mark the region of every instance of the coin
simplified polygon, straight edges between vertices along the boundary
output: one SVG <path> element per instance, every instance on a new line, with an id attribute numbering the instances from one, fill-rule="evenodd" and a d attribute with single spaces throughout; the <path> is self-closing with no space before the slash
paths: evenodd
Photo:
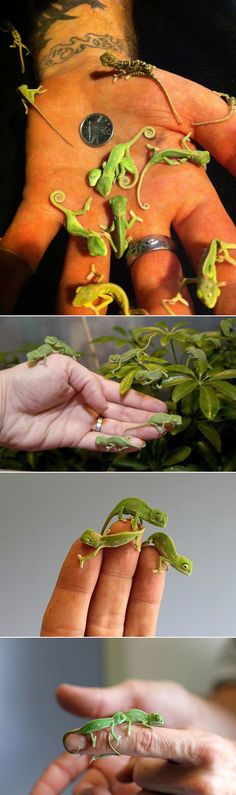
<path id="1" fill-rule="evenodd" d="M 110 118 L 103 114 L 97 113 L 93 113 L 85 118 L 82 122 L 79 129 L 81 137 L 86 144 L 90 146 L 95 147 L 101 146 L 111 139 L 113 135 L 114 129 L 112 122 Z"/>

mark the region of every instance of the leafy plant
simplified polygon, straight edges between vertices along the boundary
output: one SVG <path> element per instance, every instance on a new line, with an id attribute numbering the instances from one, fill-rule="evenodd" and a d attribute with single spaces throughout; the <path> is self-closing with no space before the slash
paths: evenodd
<path id="1" fill-rule="evenodd" d="M 166 322 L 157 320 L 152 326 L 137 327 L 131 330 L 114 325 L 113 334 L 97 338 L 94 342 L 113 343 L 114 351 L 100 369 L 103 375 L 119 382 L 122 396 L 131 387 L 150 395 L 154 395 L 165 400 L 171 413 L 182 414 L 182 424 L 157 440 L 149 442 L 147 446 L 135 455 L 95 453 L 66 449 L 38 452 L 29 452 L 0 449 L 0 468 L 30 471 L 90 471 L 99 470 L 172 471 L 176 470 L 203 471 L 236 471 L 236 334 L 233 320 L 225 317 L 214 331 L 200 332 L 181 321 L 170 330 Z M 6 354 L 0 354 L 0 369 L 18 363 L 20 352 L 33 348 L 32 344 Z"/>

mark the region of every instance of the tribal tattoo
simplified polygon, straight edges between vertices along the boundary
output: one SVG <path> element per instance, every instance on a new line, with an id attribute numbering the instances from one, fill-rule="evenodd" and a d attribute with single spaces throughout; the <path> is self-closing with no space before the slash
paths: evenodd
<path id="1" fill-rule="evenodd" d="M 101 9 L 105 9 L 106 5 L 99 0 L 63 0 L 52 4 L 48 3 L 47 7 L 40 13 L 36 17 L 33 41 L 34 50 L 38 53 L 50 42 L 51 37 L 47 37 L 48 31 L 53 24 L 59 21 L 69 21 L 78 18 L 77 14 L 72 15 L 67 13 L 72 9 L 76 9 L 79 5 L 87 5 L 94 9 L 98 8 Z"/>
<path id="2" fill-rule="evenodd" d="M 71 36 L 69 40 L 64 43 L 60 42 L 50 49 L 45 57 L 41 59 L 41 67 L 49 67 L 66 62 L 71 58 L 79 54 L 88 48 L 93 48 L 108 49 L 114 51 L 127 53 L 128 56 L 130 51 L 129 41 L 123 41 L 119 38 L 115 38 L 108 34 L 96 34 L 88 32 L 79 36 Z"/>

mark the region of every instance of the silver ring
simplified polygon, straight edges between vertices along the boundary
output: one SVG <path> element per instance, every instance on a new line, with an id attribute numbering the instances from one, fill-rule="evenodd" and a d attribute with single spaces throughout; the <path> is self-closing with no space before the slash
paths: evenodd
<path id="1" fill-rule="evenodd" d="M 95 429 L 97 432 L 101 432 L 102 428 L 102 426 L 104 418 L 100 416 L 97 419 L 95 427 Z"/>
<path id="2" fill-rule="evenodd" d="M 177 249 L 175 244 L 171 237 L 163 235 L 159 235 L 158 237 L 148 236 L 129 244 L 126 256 L 126 261 L 128 266 L 130 267 L 136 259 L 146 253 L 157 250 L 168 250 L 177 253 Z"/>

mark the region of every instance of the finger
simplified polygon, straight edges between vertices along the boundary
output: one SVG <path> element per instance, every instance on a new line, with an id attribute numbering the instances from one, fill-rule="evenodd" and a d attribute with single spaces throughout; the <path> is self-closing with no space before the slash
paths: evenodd
<path id="1" fill-rule="evenodd" d="M 58 231 L 58 225 L 51 213 L 39 207 L 33 206 L 28 202 L 23 200 L 10 226 L 1 240 L 0 247 L 0 311 L 5 314 L 12 312 L 20 294 L 21 290 L 25 283 L 34 273 L 43 255 L 49 244 Z"/>
<path id="2" fill-rule="evenodd" d="M 102 428 L 109 421 L 116 421 L 124 425 L 125 424 L 132 428 L 133 425 L 135 430 L 135 425 L 148 423 L 154 413 L 143 409 L 135 409 L 132 407 L 119 404 L 111 402 L 108 399 L 107 408 L 104 414 L 104 419 Z M 155 434 L 159 432 L 153 426 L 149 426 L 149 430 L 153 431 L 154 429 Z"/>
<path id="3" fill-rule="evenodd" d="M 57 311 L 59 314 L 80 315 L 94 315 L 95 313 L 91 308 L 83 306 L 73 306 L 72 303 L 78 286 L 90 286 L 97 283 L 96 280 L 101 278 L 101 282 L 105 283 L 109 282 L 110 266 L 110 247 L 108 241 L 103 237 L 108 253 L 104 256 L 91 256 L 88 252 L 86 240 L 78 237 L 71 236 L 69 240 L 58 291 Z M 92 203 L 89 213 L 85 215 L 85 218 L 78 217 L 79 222 L 85 227 L 102 234 L 99 224 L 106 223 L 106 212 L 102 205 L 95 199 Z M 93 272 L 93 265 L 96 272 L 95 279 L 86 278 L 91 276 Z M 100 310 L 99 314 L 106 314 L 107 308 Z M 101 303 L 101 299 L 95 301 L 95 305 Z"/>
<path id="4" fill-rule="evenodd" d="M 96 374 L 96 379 L 101 382 L 103 386 L 103 393 L 107 401 L 111 401 L 112 403 L 116 403 L 120 405 L 142 410 L 152 413 L 159 412 L 157 411 L 163 412 L 167 411 L 167 406 L 163 401 L 139 392 L 133 389 L 130 389 L 125 396 L 120 395 L 120 385 L 114 381 L 105 379 L 104 377 Z"/>
<path id="5" fill-rule="evenodd" d="M 129 422 L 122 422 L 118 420 L 108 418 L 103 420 L 102 429 L 102 434 L 116 435 L 120 435 L 122 436 L 127 433 L 127 436 L 135 436 L 139 438 L 148 440 L 155 439 L 163 434 L 162 428 L 160 432 L 153 426 L 145 426 L 139 429 L 138 426 L 136 429 L 136 423 L 132 424 L 132 420 Z"/>
<path id="6" fill-rule="evenodd" d="M 82 365 L 68 359 L 68 382 L 82 397 L 85 403 L 98 413 L 105 414 L 107 407 L 107 402 L 103 385 L 97 378 L 95 374 Z"/>
<path id="7" fill-rule="evenodd" d="M 236 149 L 235 145 L 236 127 L 236 115 L 233 111 L 231 117 L 220 123 L 197 125 L 193 123 L 197 121 L 205 122 L 210 120 L 223 119 L 228 113 L 230 109 L 228 104 L 222 98 L 212 91 L 206 89 L 199 85 L 199 99 L 197 109 L 195 103 L 195 109 L 193 122 L 191 126 L 194 140 L 200 144 L 205 149 L 209 150 L 212 155 L 225 167 L 229 169 L 233 175 L 236 175 Z"/>
<path id="8" fill-rule="evenodd" d="M 225 210 L 213 186 L 203 172 L 194 170 L 182 187 L 182 194 L 178 211 L 173 221 L 175 229 L 185 249 L 193 264 L 195 272 L 197 272 L 199 261 L 203 251 L 214 238 L 231 243 L 235 243 L 235 248 L 229 253 L 236 259 L 236 227 Z M 228 290 L 222 287 L 220 296 L 215 307 L 215 312 L 221 314 L 236 313 L 236 266 L 225 262 L 217 265 L 217 281 L 225 281 L 230 286 Z M 194 197 L 190 207 L 186 209 L 186 193 Z"/>
<path id="9" fill-rule="evenodd" d="M 157 568 L 159 555 L 154 548 L 142 548 L 138 561 L 133 581 L 126 614 L 124 632 L 124 636 L 140 637 L 153 636 L 156 632 L 156 626 L 165 585 L 165 574 L 166 568 L 160 573 L 154 573 L 153 569 Z"/>
<path id="10" fill-rule="evenodd" d="M 145 763 L 134 759 L 130 761 L 126 767 L 117 775 L 117 779 L 122 783 L 127 781 L 134 782 L 142 788 L 142 795 L 149 792 L 182 793 L 198 793 L 200 782 L 204 792 L 208 792 L 206 770 L 198 764 L 197 768 L 191 764 L 187 763 L 183 765 L 160 760 L 154 760 L 148 759 Z M 213 777 L 211 774 L 211 783 L 213 787 Z"/>
<path id="11" fill-rule="evenodd" d="M 65 709 L 76 715 L 89 716 L 92 718 L 108 716 L 119 710 L 125 711 L 136 706 L 143 708 L 143 681 L 138 682 L 131 681 L 127 682 L 123 682 L 115 686 L 102 688 L 94 687 L 83 687 L 65 684 L 61 684 L 56 691 L 56 697 L 61 706 Z"/>
<path id="12" fill-rule="evenodd" d="M 132 444 L 137 447 L 129 447 L 128 442 L 127 443 L 127 447 L 123 448 L 118 445 L 114 445 L 114 447 L 108 449 L 107 446 L 110 440 L 110 436 L 108 434 L 105 440 L 103 445 L 97 444 L 98 432 L 91 432 L 86 434 L 83 438 L 79 440 L 79 448 L 94 451 L 110 452 L 114 453 L 118 452 L 121 454 L 135 453 L 135 449 L 140 450 L 145 446 L 145 441 L 135 436 L 132 436 Z M 124 431 L 122 428 L 122 433 L 118 434 L 123 436 Z"/>
<path id="13" fill-rule="evenodd" d="M 123 765 L 123 757 L 106 757 L 108 758 L 96 760 L 84 773 L 82 779 L 74 786 L 73 795 L 106 795 L 114 791 L 114 784 L 116 787 L 116 781 L 115 777 Z M 137 789 L 135 784 L 132 785 L 128 784 L 127 786 L 123 785 L 122 790 L 123 795 L 136 795 Z"/>
<path id="14" fill-rule="evenodd" d="M 127 726 L 122 725 L 116 726 L 116 731 L 120 738 L 117 748 L 120 754 L 130 756 L 146 756 L 184 764 L 188 763 L 193 764 L 198 764 L 209 758 L 207 744 L 207 752 L 202 732 L 194 730 L 177 730 L 144 726 L 140 726 L 133 724 L 130 735 L 128 735 Z M 94 754 L 94 749 L 91 744 L 88 736 L 80 734 L 70 734 L 67 738 L 67 749 L 69 752 L 92 755 Z M 96 754 L 112 754 L 116 752 L 110 743 L 109 736 L 109 730 L 103 730 L 96 733 Z M 144 767 L 146 769 L 146 761 Z"/>
<path id="15" fill-rule="evenodd" d="M 129 543 L 124 546 L 116 548 L 104 550 L 103 560 L 99 578 L 92 596 L 89 608 L 86 627 L 86 636 L 94 636 L 119 637 L 123 635 L 124 629 L 125 616 L 133 578 L 139 555 L 139 551 L 134 547 L 133 543 Z M 130 532 L 132 530 L 130 521 L 125 522 L 119 521 L 113 524 L 111 534 L 114 533 Z"/>
<path id="16" fill-rule="evenodd" d="M 84 636 L 85 632 L 88 610 L 92 594 L 98 580 L 102 559 L 102 551 L 82 569 L 79 564 L 78 555 L 80 553 L 85 554 L 88 549 L 79 539 L 72 546 L 63 564 L 54 590 L 44 615 L 42 625 L 41 636 Z"/>
<path id="17" fill-rule="evenodd" d="M 69 756 L 66 752 L 52 762 L 43 773 L 30 792 L 30 795 L 59 795 L 64 792 L 65 788 L 72 782 L 87 768 L 88 761 L 85 757 L 82 758 Z"/>

